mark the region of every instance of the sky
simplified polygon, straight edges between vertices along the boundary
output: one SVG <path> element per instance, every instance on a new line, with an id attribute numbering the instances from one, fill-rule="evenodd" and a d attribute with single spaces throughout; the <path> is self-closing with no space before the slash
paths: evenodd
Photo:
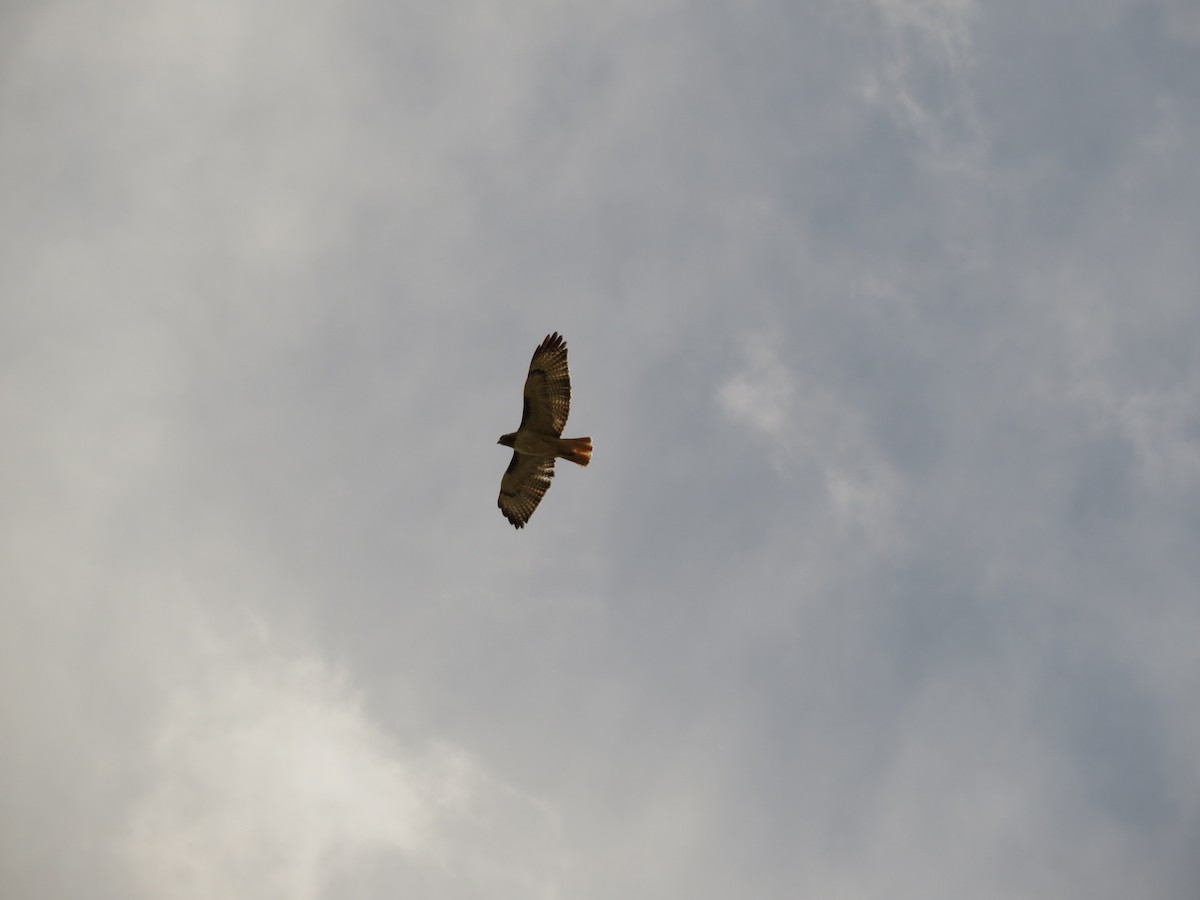
<path id="1" fill-rule="evenodd" d="M 8 0 L 0 12 L 0 891 L 14 900 L 429 898 L 1131 898 L 1192 900 L 1200 888 L 1200 102 L 1200 7 L 1189 0 L 613 0 L 607 3 L 283 0 Z M 564 465 L 528 527 L 516 532 L 495 508 L 529 355 L 552 330 L 567 337 L 574 386 L 568 434 L 594 437 L 590 467 Z"/>

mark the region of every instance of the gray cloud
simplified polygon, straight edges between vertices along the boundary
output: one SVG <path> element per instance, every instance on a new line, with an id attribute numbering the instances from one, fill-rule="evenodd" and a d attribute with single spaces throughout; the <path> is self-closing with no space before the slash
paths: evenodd
<path id="1" fill-rule="evenodd" d="M 588 10 L 477 4 L 132 4 L 103 10 L 67 0 L 0 13 L 0 306 L 2 703 L 0 885 L 15 897 L 621 896 L 1192 896 L 1199 881 L 1195 718 L 1200 467 L 1197 345 L 1195 19 L 1183 2 L 978 5 L 958 2 L 619 4 Z M 521 371 L 548 330 L 567 334 L 576 384 L 571 428 L 596 438 L 594 465 L 561 472 L 529 529 L 515 534 L 493 509 L 504 457 L 493 441 L 516 424 Z"/>

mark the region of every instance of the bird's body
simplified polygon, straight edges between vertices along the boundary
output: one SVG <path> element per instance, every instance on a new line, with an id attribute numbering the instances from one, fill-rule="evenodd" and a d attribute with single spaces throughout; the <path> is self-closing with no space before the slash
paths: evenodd
<path id="1" fill-rule="evenodd" d="M 561 457 L 586 467 L 592 455 L 592 438 L 561 438 L 570 407 L 570 381 L 565 340 L 556 332 L 546 337 L 533 354 L 525 384 L 522 421 L 517 431 L 502 436 L 497 443 L 514 449 L 513 457 L 502 479 L 498 505 L 505 517 L 517 528 L 524 527 L 548 488 L 554 473 L 554 460 Z"/>
<path id="2" fill-rule="evenodd" d="M 582 439 L 564 439 L 534 432 L 516 432 L 512 434 L 513 442 L 510 446 L 518 453 L 535 456 L 570 458 L 574 455 L 573 442 Z"/>

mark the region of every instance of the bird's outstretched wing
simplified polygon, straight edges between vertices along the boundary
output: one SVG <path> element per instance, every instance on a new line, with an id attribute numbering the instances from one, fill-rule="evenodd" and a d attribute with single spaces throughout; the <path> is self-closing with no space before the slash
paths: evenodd
<path id="1" fill-rule="evenodd" d="M 570 407 L 570 379 L 567 358 L 567 349 L 564 339 L 556 332 L 547 336 L 533 354 L 524 388 L 524 404 L 522 420 L 519 429 L 560 436 L 565 426 Z"/>
<path id="2" fill-rule="evenodd" d="M 514 452 L 510 463 L 503 476 L 498 501 L 498 505 L 504 516 L 517 528 L 522 528 L 529 520 L 550 485 L 554 472 L 554 458 L 522 454 Z"/>

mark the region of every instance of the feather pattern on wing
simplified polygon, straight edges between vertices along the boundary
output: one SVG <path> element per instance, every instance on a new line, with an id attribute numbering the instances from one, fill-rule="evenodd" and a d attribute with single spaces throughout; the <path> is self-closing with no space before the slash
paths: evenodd
<path id="1" fill-rule="evenodd" d="M 554 458 L 528 455 L 514 452 L 510 463 L 503 476 L 498 501 L 498 505 L 504 516 L 517 528 L 523 528 L 535 510 L 549 486 L 554 473 Z"/>
<path id="2" fill-rule="evenodd" d="M 562 433 L 569 413 L 571 393 L 566 344 L 563 338 L 556 332 L 547 337 L 533 354 L 524 388 L 524 407 L 520 430 L 529 430 L 559 437 Z"/>

